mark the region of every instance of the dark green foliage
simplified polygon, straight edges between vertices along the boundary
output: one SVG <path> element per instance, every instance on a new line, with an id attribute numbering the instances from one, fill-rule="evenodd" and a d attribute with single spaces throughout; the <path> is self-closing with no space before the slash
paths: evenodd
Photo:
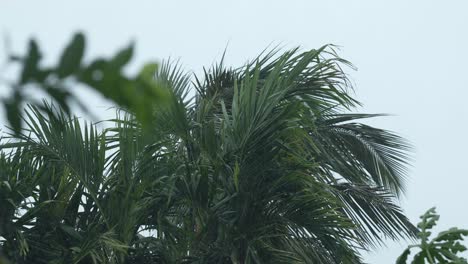
<path id="1" fill-rule="evenodd" d="M 419 218 L 423 219 L 417 226 L 419 230 L 418 236 L 421 241 L 421 244 L 410 245 L 397 260 L 396 264 L 405 264 L 411 252 L 410 252 L 412 248 L 420 248 L 420 251 L 415 255 L 413 261 L 410 263 L 421 264 L 428 263 L 433 264 L 438 263 L 442 264 L 446 263 L 461 264 L 467 264 L 468 262 L 465 258 L 458 256 L 459 253 L 467 250 L 466 246 L 462 245 L 463 236 L 468 236 L 468 230 L 464 229 L 453 228 L 439 233 L 437 236 L 430 240 L 429 239 L 432 233 L 430 230 L 436 225 L 440 217 L 436 212 L 434 206 Z"/>
<path id="2" fill-rule="evenodd" d="M 341 66 L 350 64 L 339 58 L 328 45 L 317 50 L 302 52 L 293 50 L 277 56 L 275 52 L 262 55 L 250 64 L 234 70 L 219 64 L 192 84 L 189 77 L 175 65 L 164 63 L 153 76 L 154 66 L 145 67 L 137 78 L 138 82 L 155 82 L 169 88 L 166 103 L 146 108 L 145 119 L 150 123 L 145 125 L 131 112 L 119 112 L 111 128 L 101 131 L 51 106 L 30 106 L 24 117 L 26 127 L 4 140 L 0 172 L 2 187 L 0 203 L 2 224 L 9 227 L 0 231 L 2 249 L 15 263 L 313 263 L 362 263 L 359 250 L 368 249 L 388 238 L 395 239 L 415 236 L 415 229 L 394 202 L 403 189 L 408 149 L 408 144 L 395 134 L 358 123 L 360 119 L 374 116 L 348 113 L 358 103 L 348 95 L 349 84 Z M 95 61 L 89 68 L 115 72 L 109 65 L 124 65 L 131 56 L 131 49 L 126 49 L 109 61 Z M 103 82 L 125 90 L 125 80 L 104 78 Z M 92 82 L 90 73 L 83 72 L 80 78 Z M 198 91 L 193 98 L 189 96 L 193 87 Z"/>
<path id="3" fill-rule="evenodd" d="M 71 42 L 65 49 L 60 59 L 59 65 L 57 66 L 56 71 L 58 77 L 63 78 L 68 76 L 78 71 L 79 70 L 84 53 L 85 49 L 85 38 L 83 34 L 77 33 L 73 38 Z"/>
<path id="4" fill-rule="evenodd" d="M 118 105 L 134 113 L 141 123 L 145 125 L 151 121 L 147 109 L 151 109 L 154 104 L 164 102 L 163 98 L 167 96 L 165 90 L 151 77 L 157 68 L 155 63 L 146 64 L 135 77 L 128 77 L 121 72 L 131 59 L 133 54 L 133 44 L 120 51 L 113 57 L 109 59 L 99 58 L 87 62 L 83 61 L 85 50 L 85 36 L 79 32 L 73 36 L 71 41 L 64 50 L 56 67 L 43 67 L 40 63 L 42 55 L 35 40 L 30 40 L 27 53 L 24 57 L 11 55 L 11 62 L 20 64 L 22 68 L 19 79 L 15 82 L 10 84 L 12 92 L 10 97 L 4 99 L 3 104 L 7 114 L 7 120 L 15 132 L 19 133 L 21 126 L 21 112 L 25 102 L 42 108 L 42 104 L 37 102 L 30 97 L 32 87 L 38 88 L 44 92 L 67 113 L 70 113 L 70 105 L 75 102 L 86 111 L 85 105 L 71 86 L 85 85 L 113 101 Z"/>

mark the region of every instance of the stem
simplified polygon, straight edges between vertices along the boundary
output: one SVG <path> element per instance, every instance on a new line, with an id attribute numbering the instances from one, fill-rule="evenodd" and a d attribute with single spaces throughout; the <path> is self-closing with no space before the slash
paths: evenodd
<path id="1" fill-rule="evenodd" d="M 429 264 L 435 264 L 434 260 L 431 255 L 428 249 L 426 248 L 425 250 L 427 254 L 429 262 L 431 263 Z"/>

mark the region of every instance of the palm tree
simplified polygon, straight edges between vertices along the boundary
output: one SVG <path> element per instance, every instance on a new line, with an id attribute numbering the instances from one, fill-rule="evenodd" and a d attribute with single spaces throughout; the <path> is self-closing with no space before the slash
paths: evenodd
<path id="1" fill-rule="evenodd" d="M 12 134 L 2 146 L 5 150 L 0 158 L 0 225 L 1 246 L 9 258 L 21 263 L 123 263 L 362 263 L 359 252 L 381 244 L 385 238 L 397 239 L 414 236 L 416 230 L 394 202 L 402 194 L 407 165 L 409 146 L 403 139 L 390 132 L 358 123 L 360 119 L 378 116 L 351 112 L 359 103 L 349 95 L 350 84 L 341 67 L 351 65 L 337 56 L 331 46 L 304 52 L 295 49 L 279 55 L 275 51 L 263 54 L 242 68 L 225 68 L 222 62 L 204 73 L 203 78 L 195 78 L 194 83 L 176 64 L 164 63 L 155 76 L 157 81 L 164 85 L 171 95 L 166 103 L 151 109 L 153 124 L 142 127 L 130 112 L 119 111 L 112 127 L 101 131 L 92 125 L 65 114 L 51 106 L 45 106 L 46 112 L 32 106 L 25 115 L 26 128 L 19 134 Z"/>

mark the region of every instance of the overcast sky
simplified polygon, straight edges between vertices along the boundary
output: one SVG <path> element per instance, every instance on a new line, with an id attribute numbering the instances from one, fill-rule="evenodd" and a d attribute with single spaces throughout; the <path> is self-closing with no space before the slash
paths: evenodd
<path id="1" fill-rule="evenodd" d="M 468 228 L 468 178 L 466 166 L 468 162 L 467 114 L 468 13 L 468 1 L 407 1 L 343 1 L 244 1 L 116 1 L 38 1 L 0 0 L 0 34 L 9 36 L 14 51 L 21 52 L 25 50 L 27 38 L 33 36 L 38 39 L 48 62 L 55 63 L 62 47 L 76 30 L 83 30 L 88 38 L 87 57 L 111 54 L 131 41 L 136 41 L 136 55 L 134 66 L 149 60 L 171 58 L 179 58 L 185 69 L 197 72 L 217 61 L 227 46 L 227 64 L 241 65 L 271 44 L 279 44 L 287 48 L 300 46 L 304 49 L 316 48 L 329 42 L 341 46 L 340 55 L 353 63 L 359 71 L 349 71 L 355 86 L 355 97 L 365 105 L 358 111 L 372 113 L 389 113 L 395 115 L 372 121 L 372 125 L 395 131 L 410 140 L 415 147 L 414 161 L 407 184 L 407 195 L 400 202 L 409 218 L 416 223 L 419 215 L 434 205 L 441 215 L 439 230 L 454 226 Z M 370 263 L 393 263 L 408 242 L 400 241 L 375 250 L 364 258 Z M 93 93 L 85 93 L 89 105 L 103 110 L 110 104 Z M 0 46 L 0 66 L 5 58 L 3 42 Z M 1 110 L 0 124 L 6 124 Z M 7 89 L 0 85 L 0 95 Z"/>

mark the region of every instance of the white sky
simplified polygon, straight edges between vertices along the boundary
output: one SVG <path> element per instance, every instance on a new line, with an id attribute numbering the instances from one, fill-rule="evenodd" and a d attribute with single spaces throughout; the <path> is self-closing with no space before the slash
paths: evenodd
<path id="1" fill-rule="evenodd" d="M 407 186 L 407 196 L 400 202 L 413 223 L 427 209 L 435 205 L 441 216 L 439 230 L 454 226 L 468 228 L 467 192 L 468 182 L 466 168 L 468 144 L 467 133 L 468 93 L 466 77 L 468 56 L 468 1 L 406 1 L 402 0 L 384 1 L 248 1 L 244 0 L 232 1 L 90 1 L 26 1 L 0 0 L 0 34 L 9 36 L 14 51 L 24 52 L 27 38 L 34 36 L 38 39 L 49 63 L 55 63 L 62 47 L 76 30 L 84 30 L 88 39 L 87 57 L 111 54 L 135 39 L 137 54 L 133 66 L 152 59 L 179 58 L 185 68 L 196 72 L 218 60 L 227 45 L 227 64 L 241 65 L 271 44 L 280 44 L 288 48 L 299 46 L 309 50 L 330 42 L 341 46 L 340 54 L 358 67 L 358 72 L 350 72 L 356 88 L 356 96 L 364 105 L 362 112 L 395 114 L 395 116 L 373 120 L 371 124 L 398 132 L 410 140 L 415 147 L 414 163 Z M 408 242 L 390 243 L 384 247 L 364 256 L 369 263 L 393 263 Z M 110 104 L 93 93 L 84 93 L 89 105 L 103 109 Z M 0 65 L 5 61 L 3 42 L 0 46 Z M 4 94 L 6 88 L 0 85 L 0 94 Z M 1 115 L 0 123 L 5 125 L 5 119 Z M 102 116 L 113 115 L 112 110 Z"/>

